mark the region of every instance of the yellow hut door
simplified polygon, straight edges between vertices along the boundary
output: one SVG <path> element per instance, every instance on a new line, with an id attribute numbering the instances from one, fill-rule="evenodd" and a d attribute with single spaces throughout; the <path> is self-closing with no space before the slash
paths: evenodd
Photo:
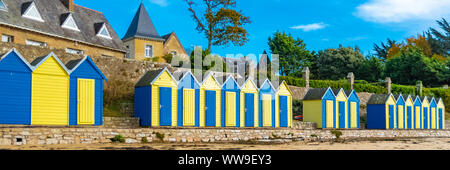
<path id="1" fill-rule="evenodd" d="M 78 79 L 78 121 L 77 123 L 81 125 L 91 125 L 95 123 L 95 80 L 91 79 Z"/>
<path id="2" fill-rule="evenodd" d="M 183 92 L 183 126 L 194 126 L 195 124 L 195 90 L 193 89 L 184 89 Z"/>
<path id="3" fill-rule="evenodd" d="M 226 92 L 226 126 L 229 127 L 235 127 L 236 125 L 236 94 L 233 92 Z"/>
<path id="4" fill-rule="evenodd" d="M 334 124 L 333 119 L 334 121 L 333 113 L 334 109 L 333 108 L 333 101 L 327 100 L 326 103 L 326 128 L 334 128 Z"/>
<path id="5" fill-rule="evenodd" d="M 263 127 L 268 127 L 272 126 L 272 117 L 271 113 L 272 113 L 271 99 L 271 95 L 264 95 L 263 93 L 262 97 L 263 101 L 262 100 L 263 108 Z"/>
<path id="6" fill-rule="evenodd" d="M 350 114 L 351 127 L 349 128 L 357 128 L 357 103 L 355 102 L 351 102 L 350 105 L 350 113 L 351 115 Z"/>

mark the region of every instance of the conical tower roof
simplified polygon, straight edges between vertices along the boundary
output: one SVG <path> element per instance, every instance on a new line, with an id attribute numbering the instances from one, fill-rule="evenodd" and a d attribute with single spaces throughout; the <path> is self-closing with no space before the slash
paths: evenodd
<path id="1" fill-rule="evenodd" d="M 126 34 L 125 35 L 121 40 L 125 40 L 132 37 L 137 37 L 154 39 L 158 39 L 163 40 L 157 32 L 143 3 L 141 3 L 139 8 L 134 17 L 132 22 L 131 23 Z"/>

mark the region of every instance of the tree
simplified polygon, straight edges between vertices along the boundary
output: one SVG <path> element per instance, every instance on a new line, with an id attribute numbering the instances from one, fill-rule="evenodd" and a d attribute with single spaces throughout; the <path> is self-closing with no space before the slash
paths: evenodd
<path id="1" fill-rule="evenodd" d="M 361 80 L 365 80 L 369 82 L 376 82 L 383 78 L 384 64 L 382 60 L 382 59 L 372 56 L 371 56 L 367 58 L 364 58 L 355 74 L 356 77 Z"/>
<path id="2" fill-rule="evenodd" d="M 440 21 L 436 21 L 441 28 L 444 32 L 442 33 L 434 28 L 430 28 L 430 30 L 425 34 L 427 34 L 427 38 L 429 42 L 432 46 L 433 52 L 446 57 L 450 56 L 450 24 L 444 18 Z"/>
<path id="3" fill-rule="evenodd" d="M 249 16 L 244 16 L 241 11 L 237 11 L 234 9 L 236 6 L 236 0 L 205 0 L 198 2 L 196 2 L 201 0 L 184 0 L 188 5 L 188 9 L 191 13 L 192 18 L 193 18 L 197 25 L 196 29 L 201 33 L 204 33 L 208 41 L 208 46 L 207 50 L 211 52 L 211 45 L 219 45 L 223 46 L 227 45 L 231 43 L 238 46 L 243 46 L 248 40 L 249 35 L 243 25 L 251 23 Z M 194 6 L 200 7 L 194 10 Z M 204 6 L 200 5 L 201 2 Z"/>
<path id="4" fill-rule="evenodd" d="M 427 57 L 421 48 L 413 45 L 409 45 L 405 47 L 407 48 L 402 48 L 399 54 L 386 62 L 386 76 L 391 77 L 394 83 L 401 84 L 414 85 L 417 80 L 421 80 L 425 85 L 435 85 L 447 82 L 449 78 L 446 74 L 449 68 L 442 62 L 435 58 Z"/>
<path id="5" fill-rule="evenodd" d="M 279 64 L 280 74 L 283 76 L 289 75 L 301 71 L 303 67 L 310 67 L 314 59 L 313 55 L 306 48 L 306 44 L 300 38 L 294 39 L 289 33 L 289 35 L 284 32 L 277 31 L 273 36 L 268 38 L 268 44 L 273 55 L 274 54 L 279 54 Z"/>
<path id="6" fill-rule="evenodd" d="M 375 51 L 377 56 L 383 59 L 387 59 L 388 57 L 387 58 L 388 54 L 388 51 L 395 46 L 397 46 L 397 42 L 394 40 L 390 40 L 388 37 L 386 45 L 385 43 L 384 45 L 384 42 L 381 42 L 381 45 L 379 46 L 376 44 L 374 44 L 374 51 Z"/>
<path id="7" fill-rule="evenodd" d="M 340 44 L 340 47 L 336 49 L 337 48 L 328 49 L 324 51 L 319 51 L 313 64 L 311 69 L 312 77 L 316 79 L 331 79 L 335 80 L 345 78 L 349 72 L 357 72 L 361 64 L 364 60 L 364 56 L 358 51 L 350 47 L 342 47 Z"/>
<path id="8" fill-rule="evenodd" d="M 200 62 L 201 66 L 202 72 L 204 73 L 207 71 L 214 71 L 225 72 L 228 70 L 227 67 L 226 63 L 224 62 L 223 61 L 222 57 L 221 57 L 217 55 L 211 54 L 209 50 L 202 50 L 201 47 L 195 47 L 195 48 L 191 53 L 190 57 L 191 69 L 195 69 L 195 62 Z M 196 51 L 201 51 L 201 60 L 197 61 L 195 61 L 195 56 Z M 220 64 L 223 66 L 218 65 L 216 64 Z"/>

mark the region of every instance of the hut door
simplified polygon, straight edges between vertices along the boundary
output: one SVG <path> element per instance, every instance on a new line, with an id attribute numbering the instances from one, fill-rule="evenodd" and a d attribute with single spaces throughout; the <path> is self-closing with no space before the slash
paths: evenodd
<path id="1" fill-rule="evenodd" d="M 441 108 L 439 108 L 439 114 L 438 112 L 439 116 L 438 114 L 439 129 L 443 129 L 443 122 L 444 124 L 443 119 L 443 109 Z"/>
<path id="2" fill-rule="evenodd" d="M 279 99 L 280 100 L 279 102 L 280 108 L 279 106 L 280 112 L 280 118 L 279 123 L 280 121 L 280 127 L 288 127 L 288 105 L 287 98 L 289 97 L 285 96 L 280 96 Z"/>
<path id="3" fill-rule="evenodd" d="M 334 118 L 333 111 L 334 113 L 333 105 L 333 101 L 329 100 L 327 100 L 326 103 L 326 128 L 334 128 L 334 124 L 333 120 L 335 120 Z"/>
<path id="4" fill-rule="evenodd" d="M 394 113 L 394 107 L 393 105 L 389 105 L 389 115 L 388 113 L 389 117 L 388 119 L 389 121 L 389 128 L 391 129 L 395 128 L 394 121 L 394 117 L 395 119 L 394 115 L 395 111 Z"/>
<path id="5" fill-rule="evenodd" d="M 436 108 L 432 107 L 430 108 L 431 112 L 430 114 L 431 116 L 431 129 L 436 129 Z"/>
<path id="6" fill-rule="evenodd" d="M 226 92 L 226 102 L 225 100 L 226 108 L 226 126 L 229 127 L 235 127 L 236 125 L 236 93 L 234 92 Z"/>
<path id="7" fill-rule="evenodd" d="M 356 114 L 357 110 L 356 111 L 357 107 L 357 103 L 355 102 L 351 102 L 350 105 L 350 118 L 351 116 L 350 123 L 350 127 L 353 128 L 357 128 L 357 112 Z"/>
<path id="8" fill-rule="evenodd" d="M 407 106 L 407 127 L 408 129 L 412 129 L 413 127 L 412 114 L 412 110 L 411 106 Z"/>
<path id="9" fill-rule="evenodd" d="M 398 107 L 397 118 L 397 128 L 399 129 L 403 129 L 404 127 L 404 119 L 403 114 L 404 116 L 403 106 L 401 105 L 396 106 Z"/>
<path id="10" fill-rule="evenodd" d="M 423 108 L 424 116 L 424 128 L 427 129 L 429 128 L 429 117 L 428 119 L 429 115 L 428 112 L 428 108 L 426 107 Z"/>
<path id="11" fill-rule="evenodd" d="M 339 128 L 345 128 L 345 102 L 339 101 Z"/>
<path id="12" fill-rule="evenodd" d="M 195 90 L 193 89 L 184 89 L 183 92 L 183 126 L 194 126 L 195 124 Z"/>
<path id="13" fill-rule="evenodd" d="M 159 90 L 159 112 L 160 126 L 171 126 L 172 124 L 172 119 L 171 121 L 172 115 L 172 88 L 168 87 L 160 87 Z"/>
<path id="14" fill-rule="evenodd" d="M 213 127 L 217 126 L 216 125 L 216 91 L 210 91 L 206 90 L 205 93 L 205 112 L 206 126 Z"/>
<path id="15" fill-rule="evenodd" d="M 254 127 L 254 115 L 255 117 L 254 108 L 254 103 L 255 99 L 254 98 L 254 94 L 250 93 L 245 93 L 245 107 L 244 111 L 245 121 L 245 127 Z"/>
<path id="16" fill-rule="evenodd" d="M 81 125 L 84 124 L 84 125 L 89 124 L 94 124 L 95 122 L 95 80 L 91 79 L 78 79 L 78 119 L 77 123 Z"/>
<path id="17" fill-rule="evenodd" d="M 268 127 L 272 126 L 272 115 L 271 117 L 272 109 L 271 102 L 272 100 L 271 95 L 264 95 L 263 93 L 262 97 L 263 101 L 263 127 Z"/>
<path id="18" fill-rule="evenodd" d="M 421 127 L 421 122 L 422 118 L 421 117 L 421 110 L 419 106 L 415 106 L 415 127 L 416 129 L 420 129 Z"/>

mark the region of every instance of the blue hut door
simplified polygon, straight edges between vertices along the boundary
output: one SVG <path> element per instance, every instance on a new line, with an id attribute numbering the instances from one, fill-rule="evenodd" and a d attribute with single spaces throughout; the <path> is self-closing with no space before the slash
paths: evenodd
<path id="1" fill-rule="evenodd" d="M 245 122 L 245 127 L 254 127 L 254 99 L 254 94 L 250 93 L 245 93 L 245 106 L 244 110 Z"/>
<path id="2" fill-rule="evenodd" d="M 345 102 L 339 101 L 339 128 L 345 128 Z"/>
<path id="3" fill-rule="evenodd" d="M 389 128 L 391 129 L 395 128 L 394 123 L 394 112 L 395 114 L 394 110 L 394 106 L 393 105 L 389 105 L 389 119 L 388 117 L 389 121 Z"/>
<path id="4" fill-rule="evenodd" d="M 443 129 L 443 122 L 444 124 L 442 117 L 443 119 L 443 112 L 442 108 L 439 108 L 438 111 L 438 115 L 439 129 Z"/>
<path id="5" fill-rule="evenodd" d="M 279 98 L 280 102 L 279 100 L 280 118 L 279 116 L 280 127 L 288 127 L 288 109 L 287 100 L 287 96 L 280 96 Z"/>
<path id="6" fill-rule="evenodd" d="M 429 128 L 429 124 L 428 119 L 429 121 L 428 116 L 429 116 L 428 112 L 428 108 L 426 107 L 423 108 L 424 112 L 424 128 L 427 129 Z"/>
<path id="7" fill-rule="evenodd" d="M 412 110 L 411 106 L 407 106 L 407 128 L 410 129 L 412 128 L 413 121 L 412 120 Z"/>
<path id="8" fill-rule="evenodd" d="M 215 127 L 216 125 L 216 91 L 211 91 L 205 90 L 205 117 L 206 121 L 205 125 L 211 127 Z"/>
<path id="9" fill-rule="evenodd" d="M 171 126 L 172 124 L 172 119 L 171 121 L 172 113 L 172 92 L 172 88 L 164 87 L 160 87 L 159 90 L 159 99 L 160 97 L 159 106 L 159 110 L 160 126 Z"/>

